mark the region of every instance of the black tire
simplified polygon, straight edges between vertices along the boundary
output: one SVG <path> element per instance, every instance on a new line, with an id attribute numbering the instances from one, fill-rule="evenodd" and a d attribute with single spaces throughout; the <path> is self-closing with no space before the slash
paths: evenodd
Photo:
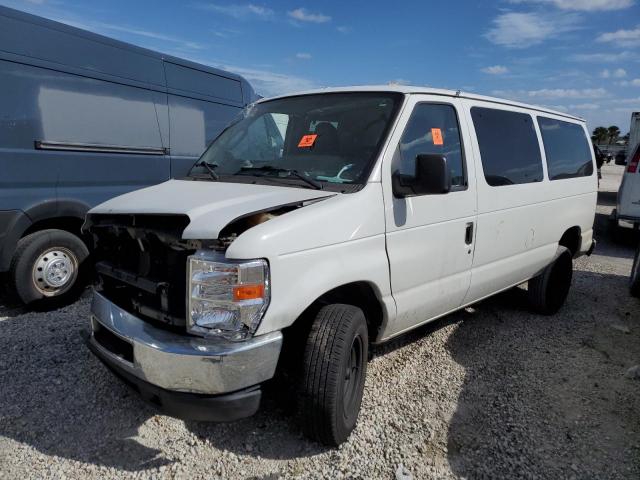
<path id="1" fill-rule="evenodd" d="M 63 230 L 50 229 L 35 232 L 26 236 L 19 241 L 10 265 L 9 280 L 14 291 L 23 303 L 29 305 L 37 305 L 42 308 L 55 307 L 73 299 L 78 295 L 84 285 L 85 275 L 85 261 L 89 254 L 89 250 L 80 238 Z M 62 266 L 61 275 L 56 280 L 61 282 L 60 286 L 52 286 L 39 275 L 38 270 L 43 274 L 42 269 L 39 265 L 46 259 L 46 267 L 52 266 L 51 260 L 47 255 L 48 251 L 63 261 L 62 265 L 71 266 L 67 271 Z"/>
<path id="2" fill-rule="evenodd" d="M 630 292 L 632 296 L 640 298 L 640 244 L 636 251 L 632 268 L 630 278 L 630 285 L 629 283 Z"/>
<path id="3" fill-rule="evenodd" d="M 537 276 L 529 280 L 528 285 L 528 295 L 529 301 L 533 309 L 538 313 L 545 315 L 554 315 L 563 305 L 569 292 L 571 284 L 573 271 L 572 256 L 570 250 L 564 247 L 559 247 L 558 253 L 555 260 L 549 265 Z"/>
<path id="4" fill-rule="evenodd" d="M 304 433 L 310 438 L 326 445 L 337 446 L 344 442 L 355 427 L 360 409 L 363 394 L 368 354 L 368 334 L 366 320 L 362 310 L 354 306 L 342 304 L 332 304 L 321 308 L 315 316 L 305 347 L 299 411 Z"/>

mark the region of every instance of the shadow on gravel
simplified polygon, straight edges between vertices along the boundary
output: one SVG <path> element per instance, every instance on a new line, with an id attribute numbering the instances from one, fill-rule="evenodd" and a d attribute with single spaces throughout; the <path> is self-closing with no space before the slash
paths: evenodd
<path id="1" fill-rule="evenodd" d="M 0 435 L 28 445 L 44 454 L 131 471 L 136 471 L 160 466 L 169 463 L 169 459 L 159 457 L 159 451 L 146 447 L 135 438 L 141 425 L 154 413 L 114 378 L 89 352 L 81 335 L 87 330 L 88 300 L 83 300 L 62 310 L 45 313 L 25 313 L 0 321 Z"/>
<path id="2" fill-rule="evenodd" d="M 448 432 L 448 458 L 453 472 L 463 478 L 640 478 L 640 382 L 623 377 L 627 368 L 640 362 L 640 302 L 627 294 L 627 280 L 624 276 L 575 271 L 572 291 L 563 309 L 556 315 L 547 317 L 531 314 L 526 309 L 525 290 L 513 289 L 474 306 L 474 310 L 449 338 L 447 347 L 454 359 L 466 369 L 466 376 Z M 613 323 L 629 327 L 629 334 L 617 330 Z"/>

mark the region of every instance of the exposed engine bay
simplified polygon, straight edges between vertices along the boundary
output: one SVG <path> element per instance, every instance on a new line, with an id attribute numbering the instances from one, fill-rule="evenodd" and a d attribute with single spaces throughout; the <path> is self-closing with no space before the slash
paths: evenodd
<path id="1" fill-rule="evenodd" d="M 98 275 L 97 289 L 116 304 L 135 315 L 168 328 L 184 329 L 186 320 L 187 258 L 198 250 L 209 249 L 223 253 L 236 238 L 247 230 L 309 203 L 299 203 L 243 216 L 229 223 L 220 233 L 220 238 L 209 240 L 182 240 L 182 233 L 191 221 L 187 215 L 127 214 L 89 214 L 83 229 L 93 235 L 95 268 Z"/>

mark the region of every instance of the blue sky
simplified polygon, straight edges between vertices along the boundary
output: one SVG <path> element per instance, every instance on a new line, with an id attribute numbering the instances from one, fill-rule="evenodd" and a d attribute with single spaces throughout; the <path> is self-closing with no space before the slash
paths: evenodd
<path id="1" fill-rule="evenodd" d="M 632 110 L 640 111 L 640 0 L 518 0 L 439 2 L 422 1 L 368 2 L 262 2 L 258 0 L 230 2 L 199 0 L 168 1 L 162 0 L 0 0 L 2 4 L 63 22 L 138 45 L 238 72 L 253 84 L 257 92 L 265 96 L 316 87 L 358 84 L 385 84 L 391 82 L 459 89 L 549 106 L 585 117 L 591 127 L 616 124 L 626 134 Z"/>

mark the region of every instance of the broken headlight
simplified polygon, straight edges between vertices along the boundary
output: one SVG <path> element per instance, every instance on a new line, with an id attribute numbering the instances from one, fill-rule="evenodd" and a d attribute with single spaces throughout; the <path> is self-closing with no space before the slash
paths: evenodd
<path id="1" fill-rule="evenodd" d="M 230 340 L 243 340 L 254 334 L 268 306 L 270 297 L 269 286 L 269 270 L 267 261 L 263 259 L 245 261 L 227 260 L 221 255 L 216 255 L 209 252 L 198 252 L 188 258 L 188 285 L 189 291 L 187 321 L 187 332 L 200 335 L 221 337 Z"/>

